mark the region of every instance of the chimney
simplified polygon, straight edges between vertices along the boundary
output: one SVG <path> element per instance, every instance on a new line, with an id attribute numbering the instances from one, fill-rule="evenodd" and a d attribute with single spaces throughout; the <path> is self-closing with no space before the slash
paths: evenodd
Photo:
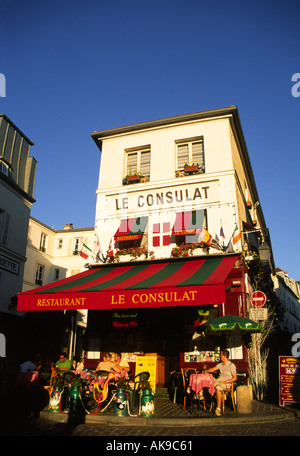
<path id="1" fill-rule="evenodd" d="M 64 227 L 64 230 L 72 230 L 73 228 L 73 223 L 68 223 L 70 224 L 66 224 Z"/>

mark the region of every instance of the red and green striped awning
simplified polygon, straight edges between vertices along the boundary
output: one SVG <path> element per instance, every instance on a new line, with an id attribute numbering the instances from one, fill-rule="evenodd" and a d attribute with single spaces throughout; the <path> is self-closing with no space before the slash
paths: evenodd
<path id="1" fill-rule="evenodd" d="M 140 308 L 213 304 L 220 304 L 225 302 L 225 288 L 224 283 L 239 256 L 236 255 L 222 255 L 203 258 L 195 258 L 168 260 L 145 261 L 138 263 L 108 264 L 95 268 L 91 268 L 86 271 L 66 279 L 18 294 L 18 311 L 39 310 L 59 310 L 102 309 Z"/>
<path id="2" fill-rule="evenodd" d="M 172 229 L 172 235 L 192 235 L 200 232 L 203 227 L 204 223 L 204 210 L 195 210 L 191 211 L 179 212 L 176 215 L 175 222 Z"/>
<path id="3" fill-rule="evenodd" d="M 140 239 L 145 231 L 148 220 L 148 217 L 138 217 L 129 219 L 121 220 L 120 226 L 114 236 L 114 240 L 117 241 L 131 240 Z"/>

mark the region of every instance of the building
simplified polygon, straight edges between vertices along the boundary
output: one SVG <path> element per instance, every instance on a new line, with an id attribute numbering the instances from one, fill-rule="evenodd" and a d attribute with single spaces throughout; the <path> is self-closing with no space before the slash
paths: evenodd
<path id="1" fill-rule="evenodd" d="M 66 224 L 63 230 L 56 230 L 30 216 L 29 223 L 26 254 L 27 260 L 25 266 L 23 284 L 23 291 L 27 291 L 70 277 L 86 270 L 86 266 L 89 258 L 81 256 L 83 245 L 89 246 L 91 255 L 94 251 L 95 237 L 94 227 L 80 228 L 74 228 L 72 223 Z M 28 312 L 26 316 L 34 330 L 36 335 L 40 330 L 39 344 L 40 350 L 44 355 L 53 356 L 63 350 L 79 358 L 81 354 L 81 340 L 86 328 L 87 310 L 79 310 L 75 313 L 67 314 L 63 312 L 58 312 L 51 317 Z M 53 330 L 53 325 L 56 325 L 57 329 L 61 331 L 61 337 L 55 337 L 55 344 L 49 344 Z M 49 337 L 44 336 L 48 330 Z"/>
<path id="2" fill-rule="evenodd" d="M 103 261 L 91 264 L 89 271 L 57 284 L 20 295 L 19 310 L 88 309 L 88 322 L 86 348 L 89 358 L 97 358 L 102 351 L 122 351 L 128 353 L 155 353 L 165 359 L 165 373 L 195 361 L 199 368 L 205 362 L 214 362 L 216 345 L 230 345 L 232 358 L 245 367 L 246 355 L 241 337 L 215 340 L 204 340 L 195 333 L 206 319 L 229 314 L 247 316 L 252 288 L 242 256 L 258 249 L 269 237 L 258 195 L 237 108 L 231 107 L 153 121 L 91 133 L 101 153 L 101 162 L 97 195 L 95 227 L 99 245 L 98 257 Z"/>
<path id="3" fill-rule="evenodd" d="M 272 276 L 274 284 L 274 289 L 280 303 L 280 307 L 282 318 L 279 324 L 281 330 L 292 335 L 296 333 L 300 333 L 300 282 L 290 278 L 288 274 L 279 268 L 275 269 L 276 274 Z"/>
<path id="4" fill-rule="evenodd" d="M 20 317 L 20 312 L 17 312 L 17 295 L 22 289 L 23 276 L 26 257 L 26 241 L 31 207 L 35 201 L 34 196 L 35 179 L 37 162 L 34 157 L 29 155 L 33 142 L 4 114 L 0 114 L 0 121 L 0 333 L 4 334 L 6 341 L 7 356 L 13 355 L 16 351 L 16 334 L 22 330 L 24 321 Z"/>

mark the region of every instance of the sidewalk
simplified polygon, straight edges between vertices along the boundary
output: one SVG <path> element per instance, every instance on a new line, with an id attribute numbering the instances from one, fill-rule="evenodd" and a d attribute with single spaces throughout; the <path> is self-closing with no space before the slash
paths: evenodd
<path id="1" fill-rule="evenodd" d="M 300 410 L 299 403 L 297 408 L 293 406 L 280 407 L 277 405 L 262 401 L 252 401 L 252 414 L 242 414 L 236 413 L 227 406 L 224 414 L 220 417 L 215 417 L 209 412 L 204 412 L 204 410 L 196 410 L 192 412 L 189 410 L 184 410 L 181 404 L 175 404 L 168 398 L 161 398 L 159 397 L 155 399 L 155 411 L 154 415 L 150 417 L 132 416 L 114 416 L 114 406 L 112 402 L 108 410 L 98 415 L 86 415 L 83 417 L 84 423 L 88 424 L 93 423 L 115 425 L 121 424 L 127 426 L 162 426 L 166 427 L 171 426 L 183 426 L 216 425 L 216 421 L 220 424 L 228 424 L 253 423 L 271 421 L 278 421 L 296 417 L 300 417 Z M 50 412 L 47 410 L 43 410 L 40 416 L 48 420 L 63 423 L 68 422 L 70 416 L 66 413 L 60 413 Z"/>

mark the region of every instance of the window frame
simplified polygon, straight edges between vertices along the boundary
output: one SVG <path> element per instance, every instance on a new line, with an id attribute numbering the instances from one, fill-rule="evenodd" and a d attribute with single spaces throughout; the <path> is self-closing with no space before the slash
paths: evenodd
<path id="1" fill-rule="evenodd" d="M 194 174 L 205 173 L 205 157 L 204 144 L 204 140 L 203 136 L 199 136 L 201 137 L 196 137 L 177 140 L 175 141 L 176 149 L 176 167 L 177 173 L 184 173 L 185 169 L 185 164 L 198 164 L 199 167 L 197 171 L 191 172 Z M 188 147 L 187 148 L 187 160 L 179 160 L 179 148 L 184 146 Z M 193 144 L 201 144 L 200 158 L 203 158 L 199 160 L 195 157 L 194 159 L 195 152 L 193 150 Z M 191 173 L 187 173 L 186 175 Z"/>
<path id="2" fill-rule="evenodd" d="M 39 247 L 39 251 L 40 251 L 44 253 L 46 252 L 47 244 L 47 237 L 48 237 L 46 233 L 42 232 L 41 231 L 40 240 Z"/>
<path id="3" fill-rule="evenodd" d="M 37 263 L 35 275 L 35 285 L 37 285 L 41 286 L 43 283 L 45 270 L 45 266 L 39 263 Z"/>
<path id="4" fill-rule="evenodd" d="M 146 145 L 139 147 L 125 150 L 125 154 L 124 175 L 123 184 L 133 183 L 137 183 L 143 181 L 147 182 L 150 180 L 151 166 L 151 149 L 150 145 Z M 129 164 L 129 155 L 136 155 L 136 159 L 133 165 Z M 133 176 L 140 176 L 140 178 L 129 180 L 127 178 Z M 143 154 L 148 154 L 149 159 L 146 157 L 145 161 L 142 160 Z"/>

